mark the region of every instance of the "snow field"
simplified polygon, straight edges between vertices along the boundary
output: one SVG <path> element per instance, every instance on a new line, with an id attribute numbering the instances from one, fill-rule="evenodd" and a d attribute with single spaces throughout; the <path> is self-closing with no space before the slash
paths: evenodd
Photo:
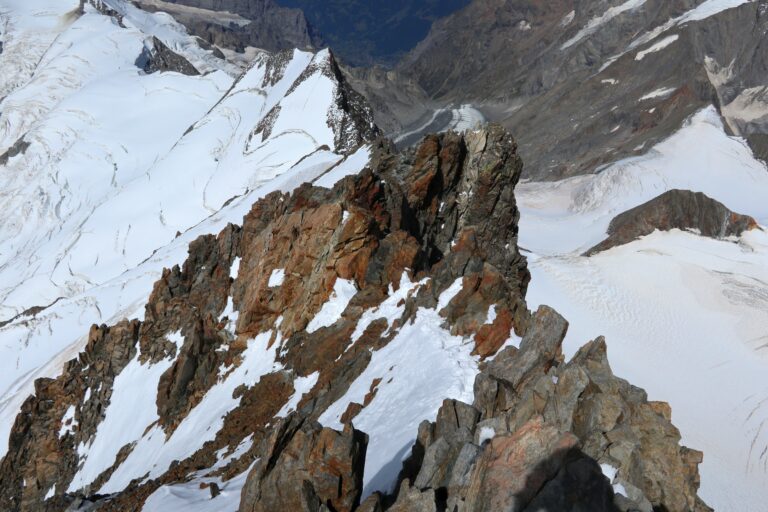
<path id="1" fill-rule="evenodd" d="M 645 156 L 617 162 L 595 175 L 579 177 L 555 183 L 522 183 L 516 191 L 521 212 L 520 245 L 526 249 L 532 278 L 527 297 L 529 309 L 545 303 L 559 311 L 571 324 L 563 349 L 569 358 L 587 341 L 603 334 L 607 338 L 609 359 L 615 374 L 647 390 L 651 400 L 669 401 L 685 445 L 704 451 L 700 496 L 718 511 L 760 512 L 768 496 L 768 431 L 765 427 L 768 399 L 766 337 L 768 330 L 768 233 L 758 229 L 731 240 L 714 240 L 683 231 L 658 232 L 588 258 L 578 255 L 603 239 L 611 218 L 674 188 L 704 192 L 733 210 L 755 217 L 764 228 L 768 222 L 768 172 L 764 163 L 755 160 L 744 140 L 727 136 L 713 107 L 695 114 L 680 131 L 651 149 Z"/>

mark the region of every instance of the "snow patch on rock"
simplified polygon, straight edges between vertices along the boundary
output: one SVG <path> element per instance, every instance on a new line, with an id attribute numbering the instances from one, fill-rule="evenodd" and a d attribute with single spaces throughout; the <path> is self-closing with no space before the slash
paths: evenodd
<path id="1" fill-rule="evenodd" d="M 282 368 L 280 364 L 275 362 L 277 345 L 268 348 L 271 332 L 265 332 L 250 340 L 239 365 L 209 390 L 200 402 L 184 419 L 168 439 L 162 427 L 155 425 L 144 434 L 136 437 L 136 444 L 130 454 L 98 492 L 106 494 L 123 490 L 134 478 L 139 478 L 148 473 L 148 478 L 155 478 L 163 474 L 174 460 L 183 460 L 192 454 L 206 442 L 214 439 L 223 425 L 224 416 L 238 405 L 240 398 L 234 398 L 236 387 L 243 385 L 252 386 L 258 382 L 262 376 Z M 156 386 L 151 396 L 153 400 L 156 393 Z M 150 407 L 154 414 L 156 408 Z"/>
<path id="2" fill-rule="evenodd" d="M 560 49 L 564 50 L 572 46 L 596 32 L 604 25 L 622 13 L 640 8 L 647 0 L 628 0 L 621 4 L 607 9 L 603 14 L 592 19 L 570 39 L 563 43 Z"/>
<path id="3" fill-rule="evenodd" d="M 59 438 L 61 438 L 68 434 L 73 433 L 77 423 L 75 419 L 75 412 L 76 408 L 75 405 L 70 405 L 66 411 L 61 421 L 62 425 L 59 431 Z"/>
<path id="4" fill-rule="evenodd" d="M 113 465 L 120 449 L 124 446 L 135 442 L 141 438 L 146 429 L 159 419 L 155 403 L 158 384 L 161 376 L 175 361 L 169 358 L 155 364 L 141 362 L 139 351 L 114 380 L 112 394 L 104 418 L 97 428 L 95 436 L 86 444 L 81 443 L 78 447 L 77 451 L 83 463 L 74 477 L 67 492 L 73 492 L 90 484 L 104 471 Z"/>
<path id="5" fill-rule="evenodd" d="M 340 319 L 349 302 L 358 291 L 353 281 L 339 278 L 337 278 L 334 285 L 334 289 L 327 302 L 324 303 L 320 310 L 310 322 L 305 330 L 309 333 L 314 332 L 321 328 L 330 326 Z"/>
<path id="6" fill-rule="evenodd" d="M 305 377 L 299 377 L 295 378 L 293 384 L 294 388 L 294 392 L 290 398 L 277 414 L 276 417 L 286 417 L 291 412 L 295 411 L 298 404 L 306 393 L 310 392 L 317 382 L 319 376 L 319 372 L 315 372 Z"/>
<path id="7" fill-rule="evenodd" d="M 676 34 L 669 36 L 662 39 L 648 48 L 644 50 L 638 52 L 635 58 L 636 61 L 640 61 L 649 54 L 657 52 L 667 47 L 679 39 L 679 35 Z"/>
<path id="8" fill-rule="evenodd" d="M 268 282 L 268 287 L 272 288 L 281 286 L 283 284 L 285 277 L 285 269 L 274 269 L 271 273 Z"/>

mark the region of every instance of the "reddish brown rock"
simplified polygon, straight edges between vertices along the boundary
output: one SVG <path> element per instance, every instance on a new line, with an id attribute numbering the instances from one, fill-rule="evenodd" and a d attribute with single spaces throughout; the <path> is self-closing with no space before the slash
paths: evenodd
<path id="1" fill-rule="evenodd" d="M 363 468 L 367 444 L 367 435 L 350 428 L 341 433 L 293 416 L 277 425 L 265 443 L 262 457 L 250 473 L 243 490 L 239 512 L 271 512 L 277 510 L 319 510 L 322 504 L 337 512 L 352 512 L 359 504 L 362 491 Z"/>
<path id="2" fill-rule="evenodd" d="M 483 325 L 479 328 L 475 337 L 475 353 L 483 357 L 487 357 L 496 353 L 510 337 L 513 330 L 513 321 L 512 316 L 509 310 L 504 308 L 497 309 L 496 317 L 492 323 Z"/>

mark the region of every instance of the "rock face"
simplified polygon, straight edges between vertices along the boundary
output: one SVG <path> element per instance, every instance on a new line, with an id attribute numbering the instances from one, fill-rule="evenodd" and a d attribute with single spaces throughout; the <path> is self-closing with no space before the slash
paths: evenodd
<path id="1" fill-rule="evenodd" d="M 374 64 L 391 65 L 426 36 L 432 23 L 436 20 L 467 5 L 470 0 L 443 0 L 439 2 L 419 0 L 391 0 L 387 2 L 371 2 L 364 0 L 329 0 L 322 2 L 311 0 L 281 0 L 283 5 L 301 8 L 312 24 L 317 27 L 328 44 L 337 51 L 345 63 L 356 66 L 368 66 Z"/>
<path id="2" fill-rule="evenodd" d="M 570 362 L 565 363 L 560 348 L 568 326 L 564 319 L 544 305 L 534 314 L 531 325 L 519 348 L 509 347 L 498 354 L 476 378 L 474 405 L 446 400 L 435 422 L 421 424 L 412 456 L 403 473 L 404 481 L 392 510 L 420 510 L 409 505 L 416 495 L 433 497 L 427 510 L 478 511 L 505 510 L 532 512 L 542 510 L 617 511 L 641 510 L 704 511 L 709 509 L 697 498 L 698 478 L 697 464 L 702 461 L 702 453 L 679 446 L 680 434 L 671 423 L 667 404 L 648 402 L 644 392 L 613 375 L 607 360 L 605 341 L 600 338 L 585 345 Z"/>
<path id="3" fill-rule="evenodd" d="M 764 133 L 757 133 L 747 136 L 747 140 L 755 155 L 755 156 L 768 164 L 768 134 Z"/>
<path id="4" fill-rule="evenodd" d="M 136 64 L 147 73 L 153 73 L 159 71 L 172 71 L 184 74 L 190 76 L 195 76 L 200 74 L 196 68 L 185 58 L 172 51 L 156 37 L 152 37 L 152 39 L 145 44 L 144 50 L 138 59 Z"/>
<path id="5" fill-rule="evenodd" d="M 66 365 L 60 378 L 40 380 L 14 424 L 8 452 L 0 465 L 0 509 L 12 511 L 60 510 L 83 505 L 105 511 L 139 510 L 159 488 L 201 479 L 215 501 L 220 487 L 209 479 L 226 481 L 249 471 L 238 508 L 243 512 L 276 510 L 337 511 L 450 511 L 628 510 L 707 511 L 696 495 L 701 453 L 681 447 L 666 404 L 648 402 L 643 391 L 612 375 L 602 338 L 589 343 L 567 364 L 560 349 L 568 323 L 549 307 L 530 314 L 523 299 L 530 277 L 517 245 L 518 213 L 513 190 L 523 168 L 513 139 L 501 126 L 491 126 L 483 130 L 428 136 L 418 147 L 399 153 L 386 140 L 374 143 L 369 169 L 341 180 L 332 189 L 303 185 L 290 194 L 274 192 L 256 203 L 240 227 L 230 225 L 218 235 L 196 239 L 183 266 L 166 270 L 152 292 L 143 319 L 92 328 L 85 351 Z M 475 381 L 473 405 L 446 399 L 434 422 L 424 421 L 392 495 L 362 495 L 368 446 L 367 435 L 354 428 L 355 418 L 377 401 L 386 382 L 376 377 L 362 403 L 344 402 L 343 431 L 322 427 L 316 420 L 344 397 L 375 356 L 411 324 L 418 324 L 428 310 L 439 316 L 426 335 L 459 336 L 472 347 L 482 368 Z M 118 433 L 105 431 L 117 406 L 120 417 L 147 416 L 147 425 L 121 422 Z M 134 397 L 118 391 L 118 378 L 147 389 Z M 130 428 L 137 431 L 121 447 L 114 444 Z M 98 458 L 111 448 L 115 451 L 100 466 Z M 512 331 L 524 336 L 516 349 Z M 173 449 L 173 459 L 162 463 L 165 452 Z M 150 410 L 132 410 L 143 402 Z M 409 343 L 424 343 L 423 334 Z M 394 406 L 386 414 L 398 417 Z"/>
<path id="6" fill-rule="evenodd" d="M 137 4 L 146 10 L 168 12 L 193 33 L 208 43 L 241 51 L 247 46 L 251 46 L 273 52 L 297 48 L 306 49 L 319 48 L 323 42 L 307 21 L 301 10 L 281 6 L 272 0 L 137 0 Z M 228 16 L 222 16 L 220 12 L 227 12 Z"/>
<path id="7" fill-rule="evenodd" d="M 732 212 L 721 203 L 701 193 L 684 190 L 671 190 L 645 203 L 616 216 L 611 222 L 608 229 L 608 238 L 586 252 L 587 256 L 630 242 L 657 230 L 668 231 L 673 229 L 690 230 L 711 238 L 723 238 L 731 236 L 740 236 L 743 232 L 758 227 L 757 222 L 751 217 Z"/>
<path id="8" fill-rule="evenodd" d="M 276 510 L 322 510 L 349 512 L 356 509 L 360 502 L 367 437 L 364 433 L 351 429 L 341 432 L 322 427 L 316 423 L 306 422 L 296 415 L 275 426 L 272 432 L 261 449 L 262 457 L 250 473 L 241 498 L 240 512 L 268 512 Z"/>
<path id="9" fill-rule="evenodd" d="M 759 145 L 759 135 L 767 133 L 768 106 L 764 79 L 768 53 L 763 35 L 768 29 L 768 4 L 763 0 L 748 2 L 712 15 L 712 3 L 697 11 L 705 0 L 647 0 L 639 3 L 622 0 L 555 1 L 519 0 L 474 0 L 469 6 L 435 23 L 429 35 L 398 64 L 397 71 L 420 85 L 433 100 L 442 105 L 473 103 L 487 118 L 514 129 L 526 167 L 526 177 L 546 180 L 591 172 L 620 158 L 641 153 L 679 128 L 685 119 L 705 106 L 716 104 L 732 131 Z"/>
<path id="10" fill-rule="evenodd" d="M 385 134 L 399 133 L 403 127 L 418 123 L 427 116 L 431 115 L 434 109 L 438 107 L 438 103 L 432 100 L 415 80 L 395 70 L 377 65 L 370 67 L 351 67 L 347 66 L 342 68 L 348 81 L 352 87 L 363 95 L 372 109 L 376 123 Z"/>

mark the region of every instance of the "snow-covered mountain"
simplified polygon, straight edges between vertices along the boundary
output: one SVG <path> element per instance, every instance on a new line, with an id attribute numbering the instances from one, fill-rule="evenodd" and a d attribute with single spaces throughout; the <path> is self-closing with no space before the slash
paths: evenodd
<path id="1" fill-rule="evenodd" d="M 218 231 L 229 222 L 239 222 L 255 200 L 273 190 L 289 190 L 302 181 L 314 180 L 331 170 L 339 175 L 360 170 L 369 157 L 363 141 L 373 130 L 368 120 L 351 118 L 352 93 L 339 84 L 329 52 L 314 54 L 297 51 L 274 55 L 263 53 L 245 73 L 198 46 L 167 14 L 149 14 L 123 2 L 99 2 L 82 5 L 57 0 L 49 2 L 5 2 L 3 13 L 3 84 L 1 152 L 9 156 L 2 169 L 1 197 L 5 212 L 0 236 L 3 360 L 2 366 L 3 420 L 0 430 L 4 454 L 11 424 L 35 377 L 59 373 L 62 362 L 76 354 L 83 346 L 89 326 L 142 315 L 145 302 L 162 269 L 184 261 L 189 243 L 201 234 Z M 146 74 L 136 65 L 154 35 L 185 58 L 204 74 L 190 77 L 175 72 Z"/>
<path id="2" fill-rule="evenodd" d="M 759 511 L 767 498 L 764 335 L 768 330 L 768 170 L 742 136 L 761 127 L 759 76 L 707 61 L 713 101 L 668 105 L 680 122 L 670 119 L 634 154 L 582 176 L 552 182 L 521 181 L 524 165 L 512 133 L 497 125 L 475 128 L 485 114 L 470 103 L 438 109 L 399 137 L 400 149 L 380 137 L 366 102 L 348 83 L 330 51 L 256 51 L 230 60 L 163 12 L 149 12 L 126 0 L 0 0 L 0 200 L 4 209 L 0 231 L 0 508 L 10 510 L 264 511 L 271 510 L 399 511 L 582 510 Z M 557 36 L 562 51 L 591 52 L 602 40 L 631 44 L 616 59 L 648 62 L 670 45 L 669 30 L 694 38 L 702 21 L 751 3 L 764 16 L 763 2 L 689 1 L 637 60 L 630 38 L 610 34 L 612 24 L 651 7 L 634 1 L 581 3 Z M 607 237 L 614 218 L 631 210 L 645 229 L 584 255 Z M 671 193 L 663 211 L 654 200 L 669 190 L 701 192 L 704 203 L 684 203 Z M 422 132 L 444 126 L 461 131 L 418 138 Z M 655 9 L 642 30 L 671 12 Z"/>

